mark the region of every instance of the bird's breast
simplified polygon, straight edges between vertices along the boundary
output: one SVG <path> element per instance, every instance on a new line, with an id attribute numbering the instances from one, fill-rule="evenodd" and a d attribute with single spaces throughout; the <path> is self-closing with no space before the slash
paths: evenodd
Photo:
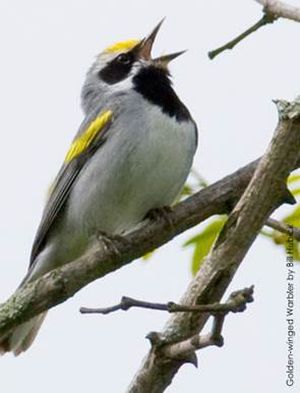
<path id="1" fill-rule="evenodd" d="M 107 140 L 94 155 L 83 169 L 70 197 L 68 209 L 72 227 L 81 228 L 87 233 L 91 233 L 97 229 L 110 233 L 119 233 L 128 229 L 143 219 L 149 210 L 171 204 L 179 193 L 187 177 L 191 167 L 196 147 L 196 128 L 192 121 L 178 121 L 162 112 L 160 108 L 151 104 L 136 105 L 132 103 L 127 110 L 122 111 L 113 123 L 109 131 Z"/>

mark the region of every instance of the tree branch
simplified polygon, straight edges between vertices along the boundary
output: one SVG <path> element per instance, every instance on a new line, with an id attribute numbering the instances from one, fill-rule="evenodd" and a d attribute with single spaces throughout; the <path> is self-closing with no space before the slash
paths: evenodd
<path id="1" fill-rule="evenodd" d="M 103 247 L 103 243 L 95 238 L 94 242 L 82 257 L 60 268 L 55 269 L 44 276 L 20 289 L 4 303 L 0 307 L 0 337 L 5 335 L 13 327 L 66 300 L 92 281 L 118 269 L 152 250 L 161 246 L 179 234 L 203 221 L 212 215 L 228 213 L 237 202 L 248 184 L 260 160 L 257 160 L 210 186 L 175 206 L 168 214 L 168 219 L 149 220 L 144 222 L 137 228 L 123 238 L 113 241 L 113 247 Z M 220 291 L 223 287 L 222 281 L 217 285 L 218 268 L 216 269 L 215 282 L 217 289 L 215 299 L 202 297 L 201 303 L 212 303 L 220 299 Z M 281 189 L 280 200 L 274 204 L 274 208 L 287 201 L 292 202 L 286 189 Z M 295 154 L 294 148 L 299 145 L 293 141 L 291 145 L 290 154 L 297 155 L 297 161 L 291 169 L 297 169 L 300 165 L 299 149 Z M 292 130 L 299 124 L 290 120 L 282 120 L 278 125 L 284 127 L 292 123 Z"/>
<path id="2" fill-rule="evenodd" d="M 192 312 L 210 312 L 213 317 L 213 325 L 210 333 L 202 335 L 195 334 L 191 337 L 181 341 L 172 343 L 165 344 L 160 334 L 156 332 L 152 332 L 147 335 L 154 351 L 159 352 L 160 357 L 182 362 L 189 362 L 197 366 L 197 358 L 195 352 L 200 349 L 210 346 L 216 346 L 220 347 L 224 345 L 224 340 L 221 334 L 226 315 L 230 312 L 236 313 L 245 311 L 247 303 L 253 302 L 253 286 L 232 293 L 226 303 L 222 304 L 218 303 L 210 305 L 197 305 L 191 306 L 175 305 L 174 311 L 172 303 L 172 312 L 184 312 L 188 311 L 188 307 Z M 206 306 L 206 310 L 202 308 Z"/>
<path id="3" fill-rule="evenodd" d="M 253 296 L 253 285 L 252 287 L 233 292 L 226 303 L 219 303 L 199 305 L 183 305 L 172 302 L 164 303 L 156 303 L 139 300 L 124 296 L 121 299 L 120 303 L 113 306 L 102 308 L 93 308 L 81 307 L 80 312 L 84 314 L 100 314 L 105 315 L 120 310 L 127 311 L 133 307 L 155 310 L 166 311 L 170 313 L 177 312 L 200 312 L 219 313 L 226 314 L 230 312 L 239 312 L 245 310 L 246 303 L 253 301 L 252 294 Z"/>
<path id="4" fill-rule="evenodd" d="M 289 174 L 295 167 L 296 163 L 299 159 L 300 139 L 300 105 L 296 101 L 290 104 L 285 102 L 278 102 L 279 120 L 274 136 L 265 154 L 261 160 L 250 182 L 241 198 L 232 211 L 211 253 L 206 259 L 181 300 L 180 304 L 199 304 L 216 302 L 220 300 L 247 252 L 266 220 L 281 202 L 285 191 L 286 180 Z M 127 393 L 162 393 L 170 383 L 178 370 L 187 361 L 181 360 L 167 359 L 158 352 L 151 349 L 129 387 Z M 160 336 L 165 343 L 181 342 L 200 333 L 208 318 L 208 314 L 183 313 L 176 313 L 171 316 Z"/>
<path id="5" fill-rule="evenodd" d="M 295 240 L 300 241 L 300 229 L 293 226 L 276 220 L 272 218 L 270 218 L 266 221 L 265 225 L 266 225 L 275 230 L 293 237 Z"/>
<path id="6" fill-rule="evenodd" d="M 268 24 L 272 23 L 280 17 L 300 22 L 300 8 L 288 4 L 282 1 L 272 0 L 254 0 L 263 6 L 263 15 L 261 19 L 241 34 L 227 43 L 216 49 L 208 52 L 208 56 L 211 60 L 218 55 L 226 50 L 231 50 L 239 43 L 244 39 L 262 27 Z"/>
<path id="7" fill-rule="evenodd" d="M 274 22 L 277 18 L 277 17 L 269 13 L 264 13 L 264 14 L 261 19 L 245 31 L 227 43 L 216 49 L 209 52 L 208 51 L 208 56 L 211 60 L 221 53 L 226 50 L 231 50 L 240 42 L 251 34 L 253 33 L 262 27 L 266 25 Z"/>
<path id="8" fill-rule="evenodd" d="M 300 8 L 295 6 L 293 6 L 285 2 L 276 0 L 255 0 L 255 1 L 263 6 L 265 11 L 277 17 L 280 17 L 300 22 Z"/>
<path id="9" fill-rule="evenodd" d="M 0 306 L 0 337 L 6 334 L 10 329 L 48 309 L 63 302 L 89 283 L 116 270 L 156 248 L 166 243 L 179 234 L 196 225 L 213 215 L 228 213 L 236 203 L 242 194 L 250 180 L 259 161 L 257 160 L 204 189 L 175 206 L 169 214 L 169 220 L 145 221 L 141 226 L 125 236 L 123 241 L 115 241 L 113 250 L 104 246 L 96 239 L 91 246 L 82 257 L 60 268 L 55 269 L 44 276 L 19 290 Z M 293 169 L 300 167 L 300 156 L 298 160 Z M 281 203 L 287 201 L 287 192 Z"/>
<path id="10" fill-rule="evenodd" d="M 141 226 L 125 236 L 123 241 L 115 240 L 113 249 L 105 246 L 97 239 L 82 257 L 60 268 L 54 270 L 19 290 L 0 306 L 0 337 L 6 334 L 10 329 L 48 309 L 63 302 L 89 283 L 114 271 L 166 243 L 177 235 L 198 224 L 213 215 L 228 213 L 234 206 L 249 182 L 259 161 L 257 160 L 246 166 L 179 203 L 168 214 L 168 222 L 164 220 L 146 221 Z M 295 168 L 300 166 L 300 160 Z"/>

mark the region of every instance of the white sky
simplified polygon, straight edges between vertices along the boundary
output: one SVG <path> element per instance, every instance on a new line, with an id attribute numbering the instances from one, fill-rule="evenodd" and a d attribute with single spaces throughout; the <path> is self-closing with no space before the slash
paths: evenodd
<path id="1" fill-rule="evenodd" d="M 2 260 L 0 267 L 0 298 L 4 301 L 13 291 L 25 273 L 32 241 L 39 221 L 47 187 L 58 169 L 67 148 L 82 119 L 79 103 L 79 95 L 85 72 L 96 54 L 107 45 L 119 40 L 145 36 L 163 16 L 167 17 L 156 43 L 155 50 L 157 54 L 189 48 L 188 52 L 172 65 L 176 91 L 191 110 L 200 129 L 200 142 L 195 167 L 210 181 L 216 180 L 262 154 L 273 133 L 277 118 L 275 107 L 270 101 L 274 98 L 290 99 L 299 93 L 299 47 L 300 25 L 289 21 L 278 21 L 272 26 L 266 27 L 239 45 L 234 51 L 225 53 L 211 62 L 207 57 L 207 52 L 224 43 L 260 18 L 260 7 L 253 1 L 228 0 L 194 1 L 129 1 L 63 0 L 42 1 L 0 0 L 1 66 L 0 70 L 1 130 L 1 200 L 0 245 Z M 46 393 L 71 391 L 75 393 L 107 391 L 117 393 L 125 390 L 149 347 L 145 335 L 150 331 L 161 329 L 168 316 L 161 313 L 138 310 L 106 316 L 81 316 L 78 311 L 80 306 L 103 306 L 115 303 L 124 295 L 156 301 L 178 300 L 190 280 L 190 253 L 180 247 L 191 233 L 183 235 L 163 248 L 147 263 L 138 261 L 123 269 L 90 285 L 66 303 L 51 310 L 33 347 L 24 355 L 17 358 L 6 356 L 0 359 L 0 387 L 2 393 Z M 222 349 L 210 348 L 199 352 L 199 370 L 187 365 L 182 368 L 167 392 L 216 393 L 222 390 L 247 393 L 260 392 L 281 393 L 294 390 L 285 386 L 286 345 L 285 300 L 286 283 L 285 254 L 264 239 L 258 239 L 249 253 L 232 285 L 231 290 L 255 284 L 255 301 L 245 313 L 228 317 L 224 331 L 225 345 Z M 297 266 L 298 293 L 300 272 Z M 299 387 L 300 371 L 296 369 Z"/>

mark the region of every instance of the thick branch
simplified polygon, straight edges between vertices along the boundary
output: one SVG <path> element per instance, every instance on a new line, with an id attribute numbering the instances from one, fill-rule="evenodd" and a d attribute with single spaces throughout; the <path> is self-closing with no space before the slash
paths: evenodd
<path id="1" fill-rule="evenodd" d="M 66 300 L 89 283 L 112 272 L 166 243 L 177 235 L 198 224 L 213 215 L 228 213 L 237 202 L 250 180 L 259 161 L 257 160 L 204 189 L 175 206 L 169 214 L 168 223 L 164 220 L 148 221 L 126 236 L 123 242 L 115 241 L 113 250 L 108 248 L 103 248 L 100 242 L 95 241 L 83 256 L 75 261 L 52 271 L 43 277 L 25 286 L 0 306 L 0 337 L 4 335 L 13 327 Z M 299 158 L 293 169 L 299 168 L 300 164 Z M 173 226 L 169 225 L 170 220 Z"/>
<path id="2" fill-rule="evenodd" d="M 258 160 L 219 181 L 180 203 L 168 215 L 168 220 L 157 220 L 143 223 L 140 227 L 125 236 L 123 241 L 115 240 L 113 248 L 104 248 L 102 243 L 96 240 L 82 257 L 75 261 L 52 271 L 43 277 L 27 285 L 16 293 L 0 307 L 0 337 L 4 335 L 12 328 L 38 314 L 66 300 L 87 284 L 129 263 L 133 260 L 164 244 L 177 235 L 196 225 L 214 214 L 224 214 L 232 209 L 248 184 L 258 163 Z M 287 192 L 283 191 L 281 197 L 281 203 L 287 200 Z M 297 154 L 298 160 L 291 169 L 299 168 L 300 164 L 300 159 Z M 295 154 L 294 149 L 297 144 L 292 141 L 290 151 Z M 221 291 L 217 291 L 216 299 L 211 302 L 219 300 Z M 280 204 L 277 200 L 274 208 Z M 283 125 L 290 124 L 286 120 Z M 298 125 L 293 124 L 293 129 Z M 207 302 L 205 298 L 202 303 Z"/>
<path id="3" fill-rule="evenodd" d="M 220 300 L 247 252 L 266 220 L 277 206 L 281 203 L 285 188 L 285 182 L 291 170 L 295 168 L 296 163 L 299 158 L 300 140 L 300 112 L 298 103 L 290 104 L 279 102 L 280 114 L 280 119 L 273 138 L 267 150 L 244 193 L 230 215 L 211 253 L 206 259 L 196 276 L 189 286 L 180 303 L 185 304 L 199 304 L 216 302 Z M 162 357 L 158 352 L 151 350 L 143 362 L 126 393 L 162 393 L 170 383 L 178 370 L 185 361 L 183 360 L 175 362 Z M 209 315 L 190 313 L 172 315 L 161 335 L 165 343 L 176 341 L 180 342 L 200 333 Z"/>
<path id="4" fill-rule="evenodd" d="M 251 178 L 259 160 L 256 160 L 243 168 L 204 189 L 175 206 L 168 215 L 172 225 L 163 220 L 148 221 L 125 237 L 123 242 L 114 241 L 114 250 L 110 248 L 104 248 L 100 241 L 96 241 L 81 258 L 60 268 L 53 270 L 43 277 L 27 285 L 16 293 L 5 303 L 0 306 L 0 337 L 6 333 L 13 327 L 66 300 L 87 284 L 116 270 L 167 242 L 177 235 L 194 226 L 215 214 L 223 214 L 229 212 L 238 200 Z"/>

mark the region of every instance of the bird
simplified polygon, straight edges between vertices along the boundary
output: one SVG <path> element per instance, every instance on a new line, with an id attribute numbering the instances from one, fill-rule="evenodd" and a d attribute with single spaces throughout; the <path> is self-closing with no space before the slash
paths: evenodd
<path id="1" fill-rule="evenodd" d="M 84 253 L 97 231 L 109 235 L 121 236 L 143 221 L 149 212 L 172 205 L 182 190 L 192 165 L 198 142 L 197 126 L 188 109 L 179 98 L 173 87 L 169 66 L 170 62 L 186 51 L 182 51 L 157 57 L 152 57 L 152 48 L 158 32 L 162 24 L 163 20 L 145 38 L 125 40 L 109 46 L 98 55 L 86 75 L 81 94 L 81 101 L 84 118 L 66 154 L 62 165 L 54 181 L 33 243 L 28 272 L 18 288 L 37 279 L 53 269 L 73 261 Z M 19 325 L 0 338 L 0 353 L 12 352 L 16 356 L 27 350 L 33 342 L 46 315 L 45 312 Z"/>

